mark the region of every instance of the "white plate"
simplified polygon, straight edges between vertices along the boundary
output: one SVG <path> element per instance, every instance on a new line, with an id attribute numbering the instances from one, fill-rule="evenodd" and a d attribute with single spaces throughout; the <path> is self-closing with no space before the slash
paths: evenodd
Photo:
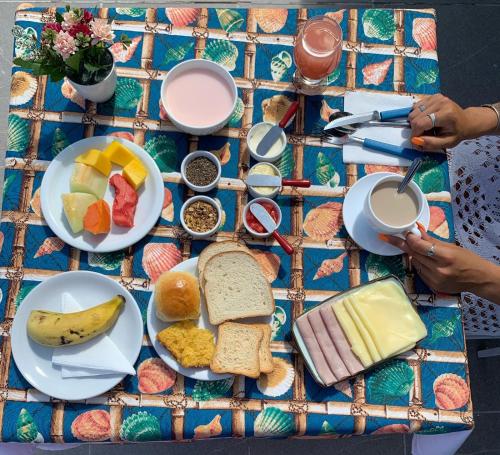
<path id="1" fill-rule="evenodd" d="M 143 324 L 140 311 L 132 295 L 118 283 L 103 275 L 88 271 L 74 271 L 59 274 L 40 283 L 26 296 L 16 313 L 11 330 L 12 353 L 16 364 L 22 375 L 31 385 L 47 395 L 64 400 L 81 400 L 93 397 L 106 392 L 120 382 L 127 375 L 123 374 L 108 375 L 97 378 L 62 378 L 60 369 L 53 366 L 51 361 L 53 348 L 42 346 L 29 338 L 26 327 L 29 315 L 32 310 L 60 311 L 62 294 L 67 291 L 77 300 L 82 307 L 87 308 L 103 303 L 119 293 L 127 300 L 116 322 L 107 334 L 120 349 L 125 357 L 134 365 L 139 354 L 143 337 Z"/>
<path id="2" fill-rule="evenodd" d="M 233 376 L 232 374 L 218 374 L 211 371 L 210 368 L 185 368 L 180 365 L 170 353 L 156 338 L 157 333 L 174 323 L 165 322 L 157 318 L 155 309 L 154 296 L 153 291 L 149 302 L 147 316 L 147 326 L 149 337 L 153 346 L 160 357 L 164 362 L 174 370 L 183 375 L 198 380 L 205 380 L 209 381 L 227 378 Z M 201 295 L 200 307 L 201 305 L 200 317 L 197 322 L 198 327 L 211 330 L 217 341 L 217 326 L 214 326 L 209 323 L 208 313 L 203 295 Z M 177 271 L 187 272 L 193 275 L 198 279 L 198 273 L 197 269 L 198 257 L 195 257 L 182 262 L 170 270 Z M 272 324 L 272 316 L 266 316 L 237 320 L 234 322 L 251 323 L 261 323 Z"/>
<path id="3" fill-rule="evenodd" d="M 164 197 L 163 181 L 161 173 L 153 159 L 140 146 L 121 138 L 106 136 L 97 136 L 80 140 L 67 147 L 52 160 L 43 178 L 40 191 L 42 212 L 47 223 L 57 236 L 70 245 L 81 250 L 92 252 L 110 252 L 123 249 L 139 241 L 148 233 L 158 220 L 162 209 Z M 121 142 L 133 152 L 144 164 L 148 171 L 148 175 L 144 184 L 138 191 L 139 198 L 135 216 L 135 226 L 131 228 L 118 227 L 113 223 L 109 234 L 96 236 L 88 232 L 73 234 L 64 214 L 61 194 L 70 192 L 70 178 L 73 171 L 75 158 L 81 154 L 92 148 L 103 150 L 107 145 L 115 140 Z M 113 194 L 109 183 L 104 196 L 112 210 Z M 116 173 L 121 173 L 122 168 L 114 164 L 110 177 Z"/>
<path id="4" fill-rule="evenodd" d="M 345 197 L 343 205 L 343 219 L 346 229 L 353 240 L 363 249 L 375 254 L 386 256 L 392 256 L 402 254 L 401 250 L 383 241 L 378 238 L 378 233 L 366 217 L 363 210 L 368 192 L 381 178 L 393 174 L 385 172 L 368 174 L 356 182 L 350 189 Z M 421 217 L 419 220 L 427 230 L 430 220 L 430 210 L 426 201 L 425 206 Z"/>

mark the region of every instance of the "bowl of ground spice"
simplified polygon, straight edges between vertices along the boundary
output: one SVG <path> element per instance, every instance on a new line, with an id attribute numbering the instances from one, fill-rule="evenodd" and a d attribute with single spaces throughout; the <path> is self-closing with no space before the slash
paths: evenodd
<path id="1" fill-rule="evenodd" d="M 184 230 L 194 238 L 205 238 L 210 236 L 215 233 L 221 224 L 222 216 L 222 211 L 219 203 L 212 198 L 205 196 L 199 195 L 190 198 L 182 205 L 180 213 L 180 219 Z"/>
<path id="2" fill-rule="evenodd" d="M 219 159 L 212 153 L 205 151 L 196 151 L 188 154 L 181 163 L 181 174 L 184 181 L 189 188 L 196 192 L 207 192 L 216 187 L 221 175 L 221 165 Z"/>

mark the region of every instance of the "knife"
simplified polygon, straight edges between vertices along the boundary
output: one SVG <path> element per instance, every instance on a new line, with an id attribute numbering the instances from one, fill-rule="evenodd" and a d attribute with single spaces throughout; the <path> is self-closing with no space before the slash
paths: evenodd
<path id="1" fill-rule="evenodd" d="M 285 127 L 297 110 L 299 105 L 299 101 L 294 101 L 290 106 L 286 112 L 284 116 L 278 125 L 274 125 L 264 136 L 258 145 L 256 151 L 259 156 L 264 156 L 279 138 L 281 136 L 282 132 Z"/>
<path id="2" fill-rule="evenodd" d="M 403 108 L 385 111 L 375 111 L 359 114 L 350 115 L 338 118 L 328 123 L 324 128 L 325 131 L 331 129 L 358 123 L 362 124 L 371 121 L 386 121 L 406 117 L 409 115 L 413 108 L 412 106 L 407 108 Z"/>
<path id="3" fill-rule="evenodd" d="M 277 230 L 277 226 L 275 221 L 271 216 L 261 204 L 255 202 L 251 204 L 249 208 L 251 212 L 256 218 L 266 231 L 272 234 L 273 238 L 278 242 L 283 249 L 288 255 L 292 255 L 294 251 L 293 247 L 289 243 Z"/>
<path id="4" fill-rule="evenodd" d="M 279 176 L 275 176 L 259 174 L 249 174 L 246 180 L 246 184 L 250 186 L 265 187 L 278 187 L 285 186 L 302 187 L 306 188 L 311 186 L 311 181 L 307 179 L 283 179 Z"/>

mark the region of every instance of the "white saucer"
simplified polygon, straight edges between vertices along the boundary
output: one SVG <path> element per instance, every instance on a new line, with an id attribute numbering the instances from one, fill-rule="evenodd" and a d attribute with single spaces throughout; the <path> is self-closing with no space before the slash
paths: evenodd
<path id="1" fill-rule="evenodd" d="M 399 249 L 377 238 L 379 233 L 370 223 L 370 222 L 364 214 L 363 210 L 368 192 L 381 178 L 393 174 L 386 172 L 380 172 L 367 175 L 356 182 L 351 188 L 345 197 L 343 205 L 343 220 L 347 231 L 352 239 L 363 249 L 375 254 L 386 256 L 394 256 L 404 253 Z M 427 201 L 425 201 L 425 206 L 421 217 L 419 221 L 427 230 L 430 220 L 430 211 Z"/>

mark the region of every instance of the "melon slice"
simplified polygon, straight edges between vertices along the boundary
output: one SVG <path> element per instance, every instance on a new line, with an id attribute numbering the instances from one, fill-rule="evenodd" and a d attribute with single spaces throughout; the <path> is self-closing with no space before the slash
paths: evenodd
<path id="1" fill-rule="evenodd" d="M 93 194 L 78 192 L 70 193 L 62 194 L 62 199 L 64 212 L 72 231 L 76 234 L 83 230 L 83 221 L 89 206 L 97 201 L 97 199 Z"/>
<path id="2" fill-rule="evenodd" d="M 73 173 L 70 182 L 70 191 L 73 193 L 88 193 L 93 195 L 98 199 L 102 199 L 107 188 L 108 178 L 92 167 L 81 163 L 75 163 Z"/>

